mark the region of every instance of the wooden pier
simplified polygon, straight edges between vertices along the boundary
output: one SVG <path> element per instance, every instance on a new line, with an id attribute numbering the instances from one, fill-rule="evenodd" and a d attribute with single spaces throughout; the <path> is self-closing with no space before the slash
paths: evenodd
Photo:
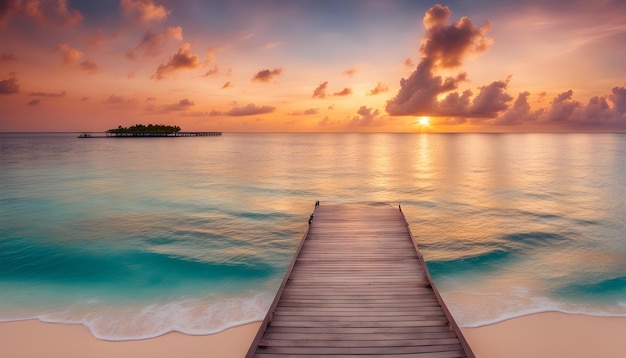
<path id="1" fill-rule="evenodd" d="M 318 356 L 349 357 L 353 356 L 447 358 L 474 356 L 434 285 L 400 208 L 368 205 L 316 205 L 310 223 L 276 296 L 250 348 L 246 357 L 307 357 Z"/>

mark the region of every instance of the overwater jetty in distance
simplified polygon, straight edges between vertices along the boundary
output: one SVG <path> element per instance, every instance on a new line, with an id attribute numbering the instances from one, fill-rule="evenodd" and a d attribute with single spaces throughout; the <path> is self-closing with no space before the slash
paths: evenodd
<path id="1" fill-rule="evenodd" d="M 309 221 L 310 225 L 301 242 L 275 298 L 250 348 L 246 357 L 292 357 L 317 356 L 350 357 L 356 356 L 445 358 L 474 357 L 473 353 L 455 322 L 434 284 L 400 207 L 364 205 L 322 205 L 318 202 Z"/>

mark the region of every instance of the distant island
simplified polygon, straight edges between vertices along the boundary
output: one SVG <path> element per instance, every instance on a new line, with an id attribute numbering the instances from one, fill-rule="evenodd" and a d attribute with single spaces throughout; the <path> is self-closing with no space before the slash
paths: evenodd
<path id="1" fill-rule="evenodd" d="M 137 124 L 126 128 L 126 127 L 119 126 L 115 129 L 109 129 L 106 133 L 152 133 L 169 134 L 181 132 L 181 128 L 179 126 L 163 125 L 158 125 L 148 124 L 147 126 L 142 124 Z"/>

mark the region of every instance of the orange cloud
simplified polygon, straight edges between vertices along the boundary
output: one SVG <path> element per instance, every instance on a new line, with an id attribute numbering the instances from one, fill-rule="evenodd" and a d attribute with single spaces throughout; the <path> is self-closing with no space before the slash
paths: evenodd
<path id="1" fill-rule="evenodd" d="M 351 121 L 348 124 L 348 126 L 353 127 L 364 127 L 371 126 L 375 124 L 383 118 L 379 117 L 380 113 L 378 109 L 374 110 L 373 108 L 369 108 L 365 106 L 361 106 L 357 112 L 358 116 L 353 117 Z"/>
<path id="2" fill-rule="evenodd" d="M 352 89 L 348 88 L 344 88 L 343 90 L 332 94 L 334 95 L 332 96 L 347 96 L 353 94 Z"/>
<path id="3" fill-rule="evenodd" d="M 39 99 L 34 99 L 26 103 L 27 106 L 35 106 L 41 103 L 41 100 Z"/>
<path id="4" fill-rule="evenodd" d="M 376 95 L 382 93 L 388 92 L 389 90 L 388 86 L 380 82 L 378 82 L 375 88 L 369 91 L 368 95 Z"/>
<path id="5" fill-rule="evenodd" d="M 155 110 L 155 109 L 162 113 L 175 112 L 184 111 L 196 105 L 195 104 L 195 103 L 186 98 L 182 99 L 177 102 L 163 105 L 157 108 L 158 107 L 150 107 L 147 109 L 151 110 Z"/>
<path id="6" fill-rule="evenodd" d="M 73 63 L 77 61 L 81 58 L 82 58 L 84 54 L 80 51 L 71 47 L 66 43 L 62 43 L 57 46 L 57 51 L 61 51 L 63 58 L 63 63 L 64 65 L 68 65 Z"/>
<path id="7" fill-rule="evenodd" d="M 179 49 L 177 53 L 170 58 L 167 63 L 160 65 L 157 69 L 156 73 L 151 77 L 157 80 L 163 79 L 166 75 L 179 70 L 184 69 L 193 69 L 197 68 L 201 66 L 201 62 L 199 56 L 190 53 L 191 43 L 186 43 Z"/>
<path id="8" fill-rule="evenodd" d="M 234 86 L 234 84 L 233 84 L 229 81 L 227 82 L 220 88 L 224 89 Z"/>
<path id="9" fill-rule="evenodd" d="M 121 0 L 120 3 L 123 13 L 127 16 L 136 16 L 141 22 L 146 23 L 157 21 L 164 21 L 171 12 L 161 5 L 157 5 L 151 0 Z"/>
<path id="10" fill-rule="evenodd" d="M 296 116 L 309 115 L 315 115 L 319 113 L 319 109 L 317 108 L 312 108 L 302 111 L 296 111 L 288 113 L 290 115 Z"/>
<path id="11" fill-rule="evenodd" d="M 0 94 L 5 94 L 5 95 L 18 93 L 19 91 L 19 86 L 17 82 L 17 78 L 16 78 L 14 73 L 11 73 L 9 78 L 4 80 L 0 80 Z"/>
<path id="12" fill-rule="evenodd" d="M 350 69 L 349 69 L 343 72 L 344 75 L 351 77 L 355 75 L 357 71 L 357 69 L 356 68 L 352 68 Z"/>
<path id="13" fill-rule="evenodd" d="M 282 68 L 275 68 L 277 69 L 270 70 L 268 69 L 262 70 L 255 74 L 255 75 L 252 79 L 252 81 L 257 82 L 268 82 L 274 78 L 282 73 Z"/>
<path id="14" fill-rule="evenodd" d="M 321 84 L 317 87 L 315 89 L 312 96 L 314 98 L 325 98 L 326 96 L 326 92 L 328 84 L 328 81 L 324 81 L 326 82 L 319 83 Z"/>
<path id="15" fill-rule="evenodd" d="M 230 116 L 244 116 L 255 115 L 266 114 L 271 113 L 275 111 L 275 107 L 269 106 L 258 106 L 251 103 L 245 106 L 241 107 L 236 105 L 231 109 L 223 114 Z"/>
<path id="16" fill-rule="evenodd" d="M 178 27 L 168 27 L 164 33 L 153 33 L 147 32 L 139 43 L 135 48 L 127 50 L 126 57 L 132 60 L 136 59 L 139 52 L 145 56 L 149 56 L 153 57 L 159 55 L 169 40 L 183 40 L 182 29 L 179 25 Z"/>
<path id="17" fill-rule="evenodd" d="M 208 70 L 204 75 L 204 77 L 216 76 L 219 72 L 219 67 L 218 69 L 217 65 L 214 65 L 214 67 Z"/>

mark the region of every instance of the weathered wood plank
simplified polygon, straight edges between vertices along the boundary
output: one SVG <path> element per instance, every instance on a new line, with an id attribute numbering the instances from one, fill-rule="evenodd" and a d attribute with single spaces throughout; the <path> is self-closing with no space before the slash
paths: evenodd
<path id="1" fill-rule="evenodd" d="M 474 357 L 446 309 L 432 282 L 401 211 L 391 207 L 359 205 L 333 205 L 329 206 L 316 206 L 312 220 L 268 314 L 250 348 L 247 357 L 308 357 L 324 355 L 337 357 L 361 355 L 387 357 L 393 356 L 435 358 Z"/>

